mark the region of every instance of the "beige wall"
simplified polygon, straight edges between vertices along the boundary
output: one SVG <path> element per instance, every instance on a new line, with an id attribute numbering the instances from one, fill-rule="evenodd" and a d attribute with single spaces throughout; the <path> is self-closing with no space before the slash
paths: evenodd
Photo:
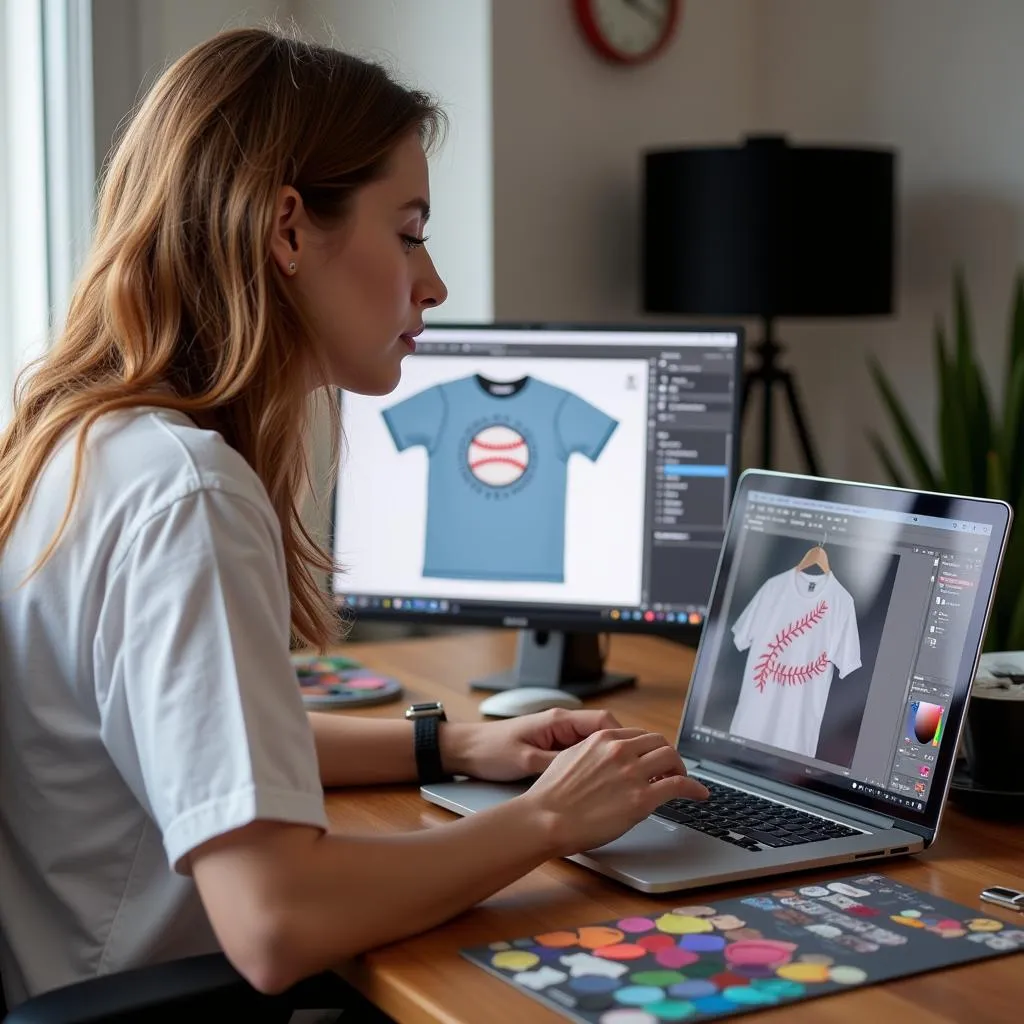
<path id="1" fill-rule="evenodd" d="M 278 0 L 142 0 L 137 2 L 142 70 L 147 84 L 169 63 L 192 47 L 222 30 L 259 24 L 271 19 L 288 20 L 291 5 Z"/>
<path id="2" fill-rule="evenodd" d="M 797 370 L 826 473 L 876 479 L 881 476 L 864 434 L 879 412 L 864 361 L 869 352 L 881 353 L 912 408 L 930 432 L 933 412 L 931 328 L 936 315 L 946 313 L 952 264 L 963 262 L 973 289 L 987 363 L 998 370 L 1012 272 L 1024 247 L 1024 128 L 1019 111 L 1024 89 L 1024 2 L 1011 0 L 688 0 L 678 40 L 656 63 L 630 71 L 604 65 L 580 43 L 568 4 L 521 0 L 494 10 L 495 254 L 495 310 L 500 317 L 624 319 L 638 316 L 637 246 L 640 149 L 648 145 L 705 141 L 734 142 L 746 130 L 778 130 L 797 141 L 895 145 L 901 153 L 901 239 L 898 315 L 883 320 L 779 324 Z M 783 432 L 781 466 L 800 469 L 791 436 Z"/>
<path id="3" fill-rule="evenodd" d="M 97 170 L 101 169 L 120 125 L 159 72 L 188 49 L 225 28 L 264 22 L 269 18 L 287 19 L 289 6 L 273 0 L 101 0 L 92 0 L 93 34 L 94 148 Z"/>
<path id="4" fill-rule="evenodd" d="M 437 97 L 451 120 L 447 138 L 431 159 L 431 222 L 428 228 L 431 254 L 449 289 L 449 300 L 430 317 L 431 322 L 489 320 L 493 314 L 493 251 L 491 175 L 491 0 L 294 0 L 291 11 L 304 31 L 358 55 L 384 64 L 404 81 Z"/>

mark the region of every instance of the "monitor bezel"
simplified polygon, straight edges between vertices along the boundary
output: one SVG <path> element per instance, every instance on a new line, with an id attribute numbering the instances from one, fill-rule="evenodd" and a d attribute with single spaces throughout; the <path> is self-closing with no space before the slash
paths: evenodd
<path id="1" fill-rule="evenodd" d="M 393 608 L 351 607 L 344 600 L 345 595 L 337 591 L 334 573 L 329 580 L 330 593 L 340 615 L 352 620 L 440 627 L 462 626 L 592 633 L 624 633 L 659 636 L 686 644 L 697 645 L 703 625 L 604 619 L 587 612 L 574 616 L 572 607 L 555 605 L 502 605 L 461 607 L 457 613 L 419 612 Z M 643 323 L 607 323 L 523 321 L 473 322 L 429 323 L 427 330 L 568 332 L 592 333 L 637 332 L 656 334 L 691 333 L 730 335 L 736 338 L 733 385 L 735 398 L 732 411 L 732 475 L 730 481 L 730 508 L 738 479 L 741 453 L 741 403 L 745 345 L 744 328 L 739 325 L 710 325 L 690 323 L 655 324 Z M 336 478 L 331 494 L 328 539 L 332 556 L 334 551 L 339 482 Z M 339 388 L 336 392 L 344 428 L 342 392 Z"/>
<path id="2" fill-rule="evenodd" d="M 678 727 L 676 746 L 681 756 L 766 778 L 895 819 L 930 841 L 934 837 L 953 775 L 954 761 L 966 719 L 966 708 L 977 667 L 1013 519 L 1012 508 L 1000 500 L 753 469 L 742 472 L 734 489 L 726 535 L 720 554 L 705 627 L 720 619 L 726 588 L 724 584 L 736 553 L 742 508 L 750 490 L 899 511 L 908 495 L 915 499 L 910 514 L 973 521 L 992 525 L 992 542 L 986 554 L 979 591 L 986 587 L 989 598 L 973 608 L 934 775 L 941 783 L 932 787 L 922 812 L 840 786 L 831 773 L 823 778 L 808 774 L 805 764 L 728 741 L 699 741 L 690 737 L 695 709 L 696 680 L 708 667 L 711 631 L 706 629 L 700 640 Z"/>

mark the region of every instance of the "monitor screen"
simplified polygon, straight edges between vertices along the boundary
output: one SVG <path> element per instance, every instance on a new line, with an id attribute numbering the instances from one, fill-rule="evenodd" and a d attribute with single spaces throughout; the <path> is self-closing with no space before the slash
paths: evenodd
<path id="1" fill-rule="evenodd" d="M 379 398 L 343 393 L 341 400 L 344 441 L 334 511 L 333 555 L 345 568 L 333 581 L 336 597 L 360 616 L 384 617 L 586 631 L 667 629 L 703 623 L 735 480 L 740 334 L 738 330 L 475 325 L 430 327 L 421 335 L 395 392 Z"/>
<path id="2" fill-rule="evenodd" d="M 680 733 L 680 751 L 834 795 L 882 812 L 897 810 L 924 823 L 942 802 L 991 593 L 1001 557 L 1009 516 L 999 502 L 916 494 L 892 489 L 756 473 L 743 475 L 736 491 L 733 514 Z"/>

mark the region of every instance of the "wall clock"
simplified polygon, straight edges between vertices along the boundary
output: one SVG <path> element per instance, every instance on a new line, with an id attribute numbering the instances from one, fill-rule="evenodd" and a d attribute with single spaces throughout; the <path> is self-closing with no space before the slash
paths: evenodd
<path id="1" fill-rule="evenodd" d="M 682 0 L 573 0 L 577 19 L 587 40 L 595 50 L 608 60 L 622 64 L 637 64 L 650 60 L 664 49 L 675 33 L 681 13 Z"/>

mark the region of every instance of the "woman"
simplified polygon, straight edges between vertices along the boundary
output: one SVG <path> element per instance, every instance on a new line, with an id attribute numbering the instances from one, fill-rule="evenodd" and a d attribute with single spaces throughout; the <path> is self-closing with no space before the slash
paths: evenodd
<path id="1" fill-rule="evenodd" d="M 288 654 L 291 638 L 321 647 L 335 639 L 335 616 L 314 582 L 313 570 L 331 567 L 301 526 L 296 501 L 305 480 L 305 413 L 311 392 L 332 387 L 379 395 L 394 389 L 426 311 L 447 296 L 424 246 L 429 197 L 426 153 L 442 119 L 427 97 L 399 86 L 372 64 L 260 30 L 237 30 L 198 46 L 165 72 L 126 131 L 106 174 L 93 250 L 77 288 L 63 334 L 23 388 L 0 448 L 0 928 L 9 1001 L 100 973 L 220 948 L 258 989 L 275 993 L 358 952 L 441 923 L 550 858 L 590 848 L 621 834 L 667 798 L 706 796 L 665 738 L 619 725 L 605 712 L 554 712 L 495 725 L 443 725 L 440 750 L 447 769 L 494 780 L 544 773 L 523 797 L 445 828 L 381 837 L 328 834 L 322 787 L 415 779 L 414 748 L 409 723 L 304 714 Z"/>

